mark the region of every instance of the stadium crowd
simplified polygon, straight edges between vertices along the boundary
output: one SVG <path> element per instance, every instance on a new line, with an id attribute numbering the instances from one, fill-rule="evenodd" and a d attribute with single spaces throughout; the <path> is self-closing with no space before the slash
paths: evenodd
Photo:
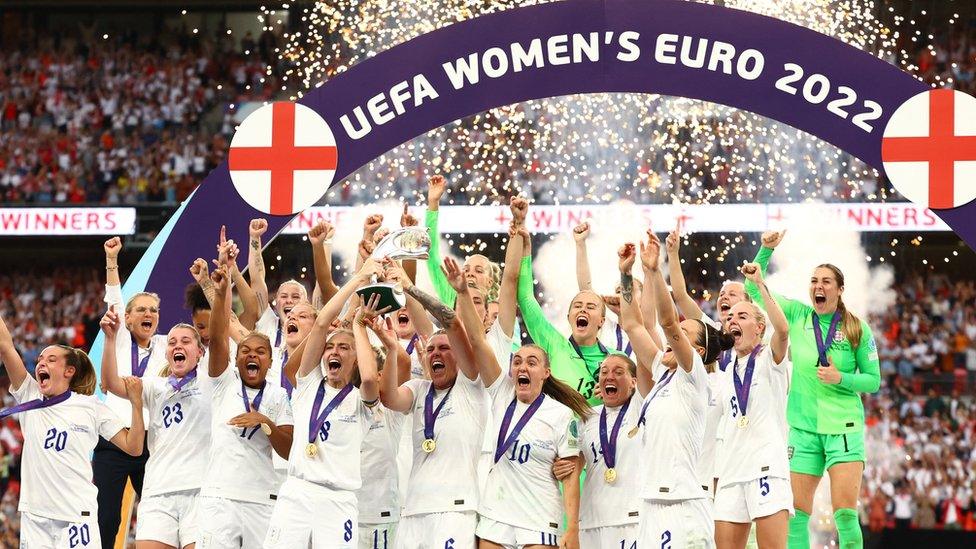
<path id="1" fill-rule="evenodd" d="M 249 34 L 238 44 L 222 29 L 210 38 L 185 30 L 153 37 L 130 32 L 104 38 L 82 26 L 76 33 L 29 33 L 16 47 L 0 50 L 0 195 L 5 203 L 95 203 L 112 204 L 173 203 L 185 199 L 204 176 L 224 159 L 233 129 L 235 108 L 243 102 L 268 100 L 278 87 L 278 78 L 267 61 L 278 37 L 269 31 L 260 39 L 260 48 Z"/>

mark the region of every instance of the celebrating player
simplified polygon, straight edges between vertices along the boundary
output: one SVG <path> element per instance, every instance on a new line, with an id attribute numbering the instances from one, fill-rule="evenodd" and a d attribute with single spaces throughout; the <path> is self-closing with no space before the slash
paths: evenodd
<path id="1" fill-rule="evenodd" d="M 293 421 L 287 394 L 280 386 L 266 382 L 272 351 L 268 337 L 254 331 L 239 343 L 234 360 L 235 368 L 229 368 L 230 281 L 226 268 L 222 266 L 211 275 L 216 289 L 210 328 L 212 338 L 209 352 L 208 375 L 212 380 L 212 425 L 208 465 L 198 504 L 201 548 L 260 547 L 267 533 L 269 520 L 277 494 L 278 484 L 272 461 L 272 451 L 287 459 L 292 441 Z"/>
<path id="2" fill-rule="evenodd" d="M 735 339 L 735 358 L 727 371 L 719 374 L 731 379 L 724 386 L 733 388 L 721 396 L 723 415 L 720 455 L 716 458 L 718 486 L 715 498 L 716 542 L 719 549 L 745 549 L 750 532 L 750 523 L 755 521 L 759 549 L 785 548 L 789 517 L 793 510 L 793 497 L 789 481 L 786 436 L 786 401 L 789 382 L 789 364 L 786 359 L 789 341 L 787 320 L 779 306 L 770 296 L 758 264 L 747 264 L 740 269 L 751 283 L 757 285 L 767 309 L 769 322 L 754 303 L 739 300 L 729 311 L 728 331 Z M 763 345 L 764 334 L 768 328 L 774 331 L 768 345 Z"/>
<path id="3" fill-rule="evenodd" d="M 61 547 L 99 546 L 101 542 L 97 513 L 96 487 L 92 483 L 91 453 L 101 437 L 131 456 L 142 455 L 145 435 L 143 421 L 141 380 L 130 376 L 123 379 L 124 392 L 132 403 L 129 429 L 105 404 L 92 396 L 96 383 L 96 374 L 87 354 L 78 349 L 60 345 L 48 346 L 40 354 L 34 377 L 30 375 L 17 351 L 5 322 L 0 317 L 0 358 L 10 379 L 11 394 L 19 404 L 0 412 L 0 419 L 19 413 L 23 439 L 20 502 L 20 547 Z"/>
<path id="4" fill-rule="evenodd" d="M 841 549 L 861 548 L 863 541 L 856 508 L 865 461 L 864 442 L 864 412 L 860 393 L 876 392 L 881 384 L 877 347 L 870 327 L 847 309 L 842 299 L 845 290 L 843 273 L 833 264 L 820 264 L 813 270 L 808 292 L 813 306 L 772 294 L 788 321 L 793 369 L 787 406 L 787 419 L 790 427 L 789 438 L 791 482 L 796 512 L 789 525 L 789 548 L 809 547 L 809 521 L 815 491 L 825 470 L 830 474 L 832 503 Z M 762 235 L 762 245 L 755 261 L 765 274 L 773 250 L 782 240 L 784 232 L 769 232 Z M 755 301 L 768 309 L 768 304 L 755 282 L 747 281 L 746 290 Z"/>
<path id="5" fill-rule="evenodd" d="M 209 397 L 197 379 L 197 365 L 204 352 L 199 335 L 190 324 L 177 324 L 168 332 L 166 351 L 167 364 L 160 377 L 148 377 L 143 380 L 142 398 L 148 411 L 148 444 L 150 456 L 147 462 L 143 493 L 140 503 L 136 536 L 138 549 L 184 548 L 193 546 L 198 539 L 196 502 L 207 463 L 207 453 L 201 449 L 209 447 L 211 411 Z M 119 376 L 115 348 L 121 320 L 111 307 L 100 322 L 106 338 L 102 359 L 102 382 L 107 390 L 119 397 L 128 398 L 125 385 Z"/>
<path id="6" fill-rule="evenodd" d="M 368 341 L 345 330 L 328 331 L 352 293 L 382 271 L 374 260 L 369 260 L 320 311 L 303 349 L 292 400 L 296 427 L 289 457 L 289 476 L 280 490 L 264 545 L 267 549 L 300 547 L 325 548 L 354 548 L 358 542 L 358 509 L 355 491 L 361 487 L 360 455 L 363 441 L 371 420 L 371 409 L 379 400 L 376 357 Z M 358 369 L 360 388 L 352 384 Z"/>

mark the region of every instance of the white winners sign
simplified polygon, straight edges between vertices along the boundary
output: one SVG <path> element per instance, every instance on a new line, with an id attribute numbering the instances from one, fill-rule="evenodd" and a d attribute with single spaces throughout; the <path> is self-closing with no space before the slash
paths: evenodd
<path id="1" fill-rule="evenodd" d="M 669 232 L 680 222 L 684 233 L 700 233 L 757 232 L 792 227 L 801 227 L 806 231 L 814 231 L 819 227 L 827 229 L 848 229 L 860 232 L 912 232 L 949 231 L 949 227 L 929 210 L 910 203 L 855 203 L 799 204 L 781 204 L 661 205 L 587 205 L 531 206 L 526 224 L 531 233 L 555 233 L 568 232 L 579 223 L 590 220 L 611 220 L 615 223 L 628 224 L 635 217 L 658 233 Z M 507 234 L 511 215 L 508 206 L 440 206 L 439 230 L 444 233 L 494 233 Z M 327 206 L 307 209 L 296 217 L 283 231 L 287 234 L 303 234 L 322 218 L 337 225 L 356 220 L 361 223 L 361 207 Z"/>
<path id="2" fill-rule="evenodd" d="M 129 207 L 116 208 L 80 207 L 78 208 L 0 208 L 0 236 L 71 236 L 94 235 L 130 235 L 135 233 L 136 221 L 136 209 Z"/>

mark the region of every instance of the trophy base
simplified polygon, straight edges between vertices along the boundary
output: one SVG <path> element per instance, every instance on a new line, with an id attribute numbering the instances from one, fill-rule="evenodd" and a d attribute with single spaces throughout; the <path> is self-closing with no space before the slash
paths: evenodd
<path id="1" fill-rule="evenodd" d="M 373 294 L 380 294 L 378 308 L 381 310 L 389 306 L 391 312 L 403 308 L 406 302 L 406 298 L 402 291 L 393 284 L 385 283 L 375 283 L 361 288 L 355 292 L 361 296 L 364 303 L 368 302 Z"/>

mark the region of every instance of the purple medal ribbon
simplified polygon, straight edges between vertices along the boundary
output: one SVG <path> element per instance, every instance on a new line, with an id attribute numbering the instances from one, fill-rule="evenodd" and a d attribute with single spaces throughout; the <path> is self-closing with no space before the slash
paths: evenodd
<path id="1" fill-rule="evenodd" d="M 632 346 L 629 341 L 625 348 L 623 344 L 623 332 L 619 324 L 616 327 L 616 335 L 617 341 L 616 350 L 625 354 L 629 356 L 632 354 Z"/>
<path id="2" fill-rule="evenodd" d="M 280 379 L 280 383 L 281 387 L 285 389 L 287 394 L 290 399 L 294 388 L 286 374 L 285 367 L 287 363 L 289 354 L 287 349 L 285 349 L 282 354 L 281 367 Z"/>
<path id="3" fill-rule="evenodd" d="M 525 426 L 541 405 L 546 394 L 540 392 L 540 395 L 532 402 L 516 424 L 506 439 L 505 434 L 511 423 L 514 413 L 516 407 L 517 399 L 513 398 L 506 412 L 498 434 L 494 458 L 494 462 L 497 463 L 511 445 L 515 443 L 519 435 Z"/>
<path id="4" fill-rule="evenodd" d="M 732 350 L 726 350 L 721 353 L 719 357 L 719 367 L 720 371 L 724 372 L 728 366 L 731 361 L 731 356 Z"/>
<path id="5" fill-rule="evenodd" d="M 827 356 L 827 352 L 834 339 L 841 317 L 839 313 L 835 311 L 831 320 L 829 328 L 826 337 L 824 339 L 819 319 L 815 311 L 812 313 L 814 333 L 819 355 L 819 361 L 818 366 L 829 367 L 829 362 Z"/>
<path id="6" fill-rule="evenodd" d="M 763 348 L 761 344 L 753 349 L 748 358 L 744 375 L 744 379 L 740 380 L 737 369 L 738 357 L 736 359 L 736 364 L 732 369 L 735 392 L 738 401 L 737 403 L 741 417 L 747 415 L 747 406 L 751 389 L 751 383 L 754 372 L 756 358 L 758 354 Z"/>
<path id="7" fill-rule="evenodd" d="M 670 383 L 675 376 L 678 366 L 674 370 L 670 370 L 664 373 L 659 381 L 655 385 L 654 389 L 643 405 L 638 422 L 638 426 L 642 425 L 646 423 L 646 412 L 650 403 L 665 386 Z"/>
<path id="8" fill-rule="evenodd" d="M 246 390 L 246 386 L 242 379 L 241 382 L 242 396 L 245 412 L 256 412 L 258 411 L 263 398 L 264 391 L 267 385 L 267 380 L 263 383 L 258 393 L 254 398 L 253 402 L 249 402 Z"/>
<path id="9" fill-rule="evenodd" d="M 316 396 L 314 400 L 309 420 L 309 424 L 308 443 L 314 443 L 317 434 L 324 424 L 331 412 L 340 405 L 346 396 L 350 393 L 353 388 L 351 383 L 345 386 L 332 398 L 320 415 L 319 413 L 324 399 L 326 382 L 324 378 L 320 383 Z"/>
<path id="10" fill-rule="evenodd" d="M 71 396 L 71 391 L 69 390 L 61 394 L 50 398 L 43 398 L 31 400 L 0 411 L 0 419 L 22 412 L 53 406 L 66 400 Z"/>
<path id="11" fill-rule="evenodd" d="M 405 350 L 407 355 L 412 355 L 412 354 L 419 339 L 419 335 L 415 333 L 409 341 L 407 345 Z"/>
<path id="12" fill-rule="evenodd" d="M 280 319 L 279 319 L 276 336 L 274 347 L 280 347 L 282 338 L 282 328 Z"/>
<path id="13" fill-rule="evenodd" d="M 137 343 L 133 338 L 131 345 L 131 373 L 136 377 L 142 378 L 148 365 L 148 363 L 151 357 L 151 346 L 150 351 L 140 362 L 139 357 L 139 348 Z"/>
<path id="14" fill-rule="evenodd" d="M 168 383 L 172 386 L 176 393 L 179 393 L 184 386 L 197 377 L 197 369 L 195 368 L 189 372 L 181 379 L 174 376 L 170 375 L 168 379 Z"/>
<path id="15" fill-rule="evenodd" d="M 425 398 L 424 413 L 424 433 L 425 439 L 434 439 L 434 426 L 438 415 L 448 399 L 453 388 L 452 386 L 442 400 L 434 410 L 433 406 L 433 402 L 435 390 L 432 382 Z"/>
<path id="16" fill-rule="evenodd" d="M 615 469 L 616 447 L 619 433 L 622 423 L 633 397 L 632 395 L 620 409 L 608 438 L 607 425 L 607 407 L 604 405 L 600 418 L 600 438 L 601 446 L 607 469 Z"/>

